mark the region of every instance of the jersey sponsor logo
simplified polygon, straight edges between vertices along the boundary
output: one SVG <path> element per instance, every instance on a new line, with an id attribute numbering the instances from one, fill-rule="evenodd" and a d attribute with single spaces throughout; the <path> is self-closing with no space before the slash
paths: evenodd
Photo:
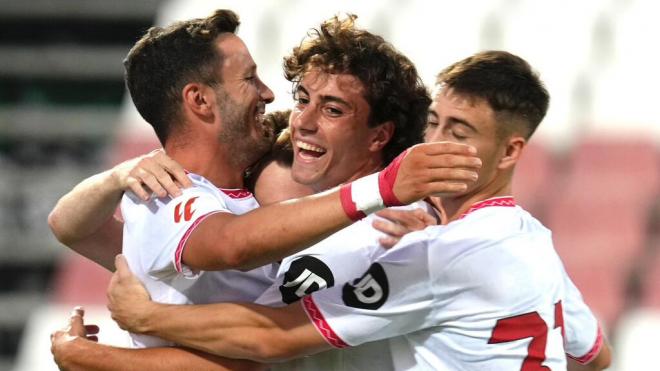
<path id="1" fill-rule="evenodd" d="M 179 223 L 182 219 L 189 222 L 192 218 L 196 210 L 193 210 L 192 207 L 193 204 L 198 197 L 193 197 L 185 202 L 184 211 L 181 213 L 181 207 L 184 203 L 184 201 L 176 205 L 174 211 L 174 219 L 175 223 Z"/>
<path id="2" fill-rule="evenodd" d="M 284 283 L 278 288 L 282 295 L 282 301 L 288 304 L 292 303 L 313 292 L 334 286 L 334 277 L 328 266 L 320 260 L 312 256 L 303 256 L 292 262 L 288 270 L 284 276 Z"/>
<path id="3" fill-rule="evenodd" d="M 354 280 L 352 285 L 347 283 L 343 286 L 342 299 L 347 306 L 364 309 L 369 309 L 374 310 L 379 308 L 384 304 L 388 297 L 389 293 L 389 286 L 387 277 L 383 268 L 379 263 L 374 263 L 360 279 Z"/>

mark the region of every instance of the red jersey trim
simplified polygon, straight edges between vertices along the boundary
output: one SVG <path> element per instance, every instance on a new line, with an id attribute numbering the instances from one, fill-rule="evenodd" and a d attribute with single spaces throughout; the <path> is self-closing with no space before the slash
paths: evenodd
<path id="1" fill-rule="evenodd" d="M 182 273 L 182 257 L 185 246 L 188 239 L 196 227 L 205 219 L 209 216 L 216 213 L 221 212 L 220 210 L 216 211 L 213 211 L 203 215 L 196 219 L 190 226 L 181 239 L 175 251 L 174 261 L 175 265 L 175 270 L 180 273 Z"/>
<path id="2" fill-rule="evenodd" d="M 215 187 L 219 190 L 224 193 L 231 198 L 235 199 L 246 198 L 252 196 L 252 193 L 247 189 L 224 189 Z M 184 172 L 187 174 L 192 174 L 192 173 L 185 169 L 184 168 Z"/>
<path id="3" fill-rule="evenodd" d="M 581 357 L 575 357 L 569 354 L 567 355 L 576 361 L 581 364 L 586 364 L 592 361 L 599 353 L 602 348 L 604 343 L 604 339 L 602 331 L 599 325 L 598 328 L 596 341 L 591 350 Z"/>
<path id="4" fill-rule="evenodd" d="M 496 206 L 503 207 L 512 207 L 516 206 L 514 198 L 510 196 L 505 196 L 503 197 L 498 197 L 492 198 L 478 202 L 474 204 L 464 213 L 463 213 L 459 219 L 463 218 L 469 214 L 479 209 Z"/>
<path id="5" fill-rule="evenodd" d="M 349 345 L 342 340 L 332 329 L 314 302 L 311 295 L 303 297 L 302 301 L 303 307 L 306 313 L 318 331 L 331 346 L 339 349 L 349 347 Z"/>
<path id="6" fill-rule="evenodd" d="M 246 198 L 252 196 L 252 194 L 249 190 L 245 189 L 241 189 L 233 190 L 218 188 L 221 191 L 231 198 L 236 199 Z"/>

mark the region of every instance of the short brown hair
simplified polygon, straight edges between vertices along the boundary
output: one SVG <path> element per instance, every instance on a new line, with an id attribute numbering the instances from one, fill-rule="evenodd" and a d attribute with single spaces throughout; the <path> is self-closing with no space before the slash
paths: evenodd
<path id="1" fill-rule="evenodd" d="M 532 135 L 546 114 L 549 103 L 549 94 L 538 76 L 524 59 L 504 51 L 483 51 L 451 65 L 439 73 L 436 80 L 436 85 L 448 87 L 460 94 L 481 98 L 488 102 L 495 113 L 499 117 L 498 122 L 510 122 L 515 126 L 519 121 L 527 139 Z M 512 125 L 500 125 L 498 133 L 510 132 Z"/>
<path id="2" fill-rule="evenodd" d="M 306 72 L 311 68 L 318 68 L 327 73 L 336 74 L 350 74 L 359 79 L 366 88 L 365 97 L 370 106 L 369 126 L 375 126 L 390 121 L 394 122 L 395 130 L 392 138 L 383 149 L 383 163 L 387 164 L 400 153 L 407 148 L 422 141 L 430 98 L 412 62 L 381 37 L 355 27 L 356 15 L 348 15 L 344 20 L 336 16 L 322 23 L 320 28 L 311 30 L 307 38 L 284 59 L 284 67 L 285 77 L 294 84 L 294 93 Z"/>
<path id="3" fill-rule="evenodd" d="M 152 27 L 146 33 L 132 48 L 124 61 L 125 71 L 125 81 L 134 103 L 139 113 L 154 129 L 161 143 L 164 144 L 171 132 L 173 126 L 180 118 L 181 89 L 190 82 L 198 82 L 211 85 L 221 82 L 216 79 L 216 67 L 222 63 L 222 55 L 215 45 L 216 38 L 223 33 L 235 33 L 240 22 L 237 15 L 229 10 L 217 10 L 210 17 L 177 22 L 165 27 Z"/>

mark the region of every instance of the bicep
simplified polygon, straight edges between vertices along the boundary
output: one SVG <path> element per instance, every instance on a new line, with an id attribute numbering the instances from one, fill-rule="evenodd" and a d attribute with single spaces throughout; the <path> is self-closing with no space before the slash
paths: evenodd
<path id="1" fill-rule="evenodd" d="M 115 217 L 110 217 L 99 229 L 92 234 L 72 244 L 70 248 L 79 254 L 89 259 L 110 271 L 114 271 L 114 257 L 122 252 L 123 223 Z"/>
<path id="2" fill-rule="evenodd" d="M 189 267 L 196 270 L 217 270 L 230 269 L 235 267 L 235 261 L 237 252 L 231 244 L 231 238 L 241 238 L 237 236 L 229 236 L 226 232 L 226 227 L 236 216 L 228 212 L 215 212 L 210 214 L 197 224 L 185 243 L 182 255 L 182 261 Z M 235 231 L 236 234 L 241 232 Z"/>

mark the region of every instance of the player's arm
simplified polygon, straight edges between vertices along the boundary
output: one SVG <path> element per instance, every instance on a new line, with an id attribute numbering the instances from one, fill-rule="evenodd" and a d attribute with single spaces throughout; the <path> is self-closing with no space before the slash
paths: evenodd
<path id="1" fill-rule="evenodd" d="M 112 270 L 114 256 L 121 252 L 122 234 L 122 223 L 113 217 L 124 191 L 130 190 L 143 199 L 148 199 L 152 191 L 162 198 L 169 193 L 173 195 L 180 194 L 179 186 L 190 186 L 190 181 L 181 167 L 159 150 L 118 165 L 109 170 L 93 176 L 83 181 L 60 199 L 48 218 L 49 225 L 53 233 L 58 240 L 78 253 L 101 265 L 107 269 Z"/>
<path id="2" fill-rule="evenodd" d="M 208 217 L 194 229 L 186 243 L 183 252 L 183 262 L 189 267 L 199 270 L 249 269 L 279 260 L 317 242 L 370 213 L 386 206 L 394 206 L 410 203 L 431 195 L 460 192 L 466 189 L 467 183 L 476 180 L 476 170 L 481 164 L 472 147 L 456 143 L 438 142 L 417 145 L 402 155 L 380 173 L 359 179 L 347 185 L 319 194 L 266 206 L 240 216 L 223 213 L 217 213 Z"/>
<path id="3" fill-rule="evenodd" d="M 148 292 L 136 277 L 131 273 L 123 256 L 119 255 L 116 259 L 116 271 L 112 277 L 108 291 L 109 308 L 113 318 L 122 328 L 135 333 L 151 334 L 187 347 L 230 358 L 245 359 L 266 363 L 275 362 L 330 349 L 330 345 L 317 332 L 298 302 L 286 307 L 272 308 L 254 304 L 232 303 L 225 303 L 201 305 L 171 305 L 159 303 L 150 300 Z"/>
<path id="4" fill-rule="evenodd" d="M 581 294 L 566 272 L 564 270 L 564 281 L 566 292 L 563 305 L 565 332 L 565 347 L 567 355 L 568 369 L 572 371 L 589 371 L 602 370 L 608 368 L 611 362 L 611 350 L 607 340 L 597 320 L 590 309 L 584 301 Z"/>
<path id="5" fill-rule="evenodd" d="M 604 343 L 599 352 L 597 356 L 592 360 L 586 364 L 582 364 L 575 360 L 571 358 L 567 358 L 568 367 L 568 371 L 598 371 L 603 370 L 609 368 L 611 361 L 611 350 L 608 344 Z"/>
<path id="6" fill-rule="evenodd" d="M 66 346 L 56 350 L 55 361 L 62 370 L 111 371 L 142 371 L 153 370 L 164 371 L 169 370 L 173 371 L 184 370 L 267 370 L 267 365 L 245 360 L 234 360 L 203 353 L 199 351 L 173 347 L 165 348 L 155 348 L 133 349 L 114 347 L 79 338 L 72 341 Z"/>
<path id="7" fill-rule="evenodd" d="M 257 362 L 268 363 L 278 362 L 316 353 L 332 348 L 319 333 L 307 316 L 300 302 L 293 303 L 285 307 L 274 308 L 248 303 L 223 303 L 203 305 L 167 305 L 149 301 L 148 306 L 143 308 L 143 313 L 150 313 L 150 317 L 143 317 L 139 329 L 141 333 L 154 335 L 196 349 L 228 358 L 249 359 Z"/>
<path id="8" fill-rule="evenodd" d="M 63 370 L 93 370 L 102 371 L 119 370 L 123 371 L 138 370 L 181 370 L 185 369 L 196 370 L 265 370 L 267 365 L 245 360 L 234 360 L 203 353 L 195 350 L 171 347 L 136 349 L 129 349 L 100 344 L 93 340 L 97 337 L 88 335 L 87 328 L 94 327 L 93 334 L 99 330 L 96 326 L 84 326 L 83 321 L 84 312 L 77 308 L 72 314 L 67 328 L 54 332 L 51 336 L 51 348 L 56 364 Z"/>
<path id="9" fill-rule="evenodd" d="M 286 307 L 272 308 L 254 304 L 228 303 L 200 305 L 166 305 L 151 301 L 146 290 L 130 271 L 123 256 L 117 256 L 116 269 L 108 290 L 108 307 L 114 320 L 125 330 L 157 336 L 189 347 L 232 358 L 243 358 L 263 362 L 274 362 L 316 353 L 333 347 L 340 348 L 408 333 L 437 324 L 431 316 L 434 298 L 429 286 L 430 282 L 426 261 L 426 251 L 415 241 L 407 245 L 390 251 L 370 267 L 354 286 L 337 286 L 320 291 Z M 412 260 L 419 261 L 418 269 L 411 269 L 407 264 Z"/>

